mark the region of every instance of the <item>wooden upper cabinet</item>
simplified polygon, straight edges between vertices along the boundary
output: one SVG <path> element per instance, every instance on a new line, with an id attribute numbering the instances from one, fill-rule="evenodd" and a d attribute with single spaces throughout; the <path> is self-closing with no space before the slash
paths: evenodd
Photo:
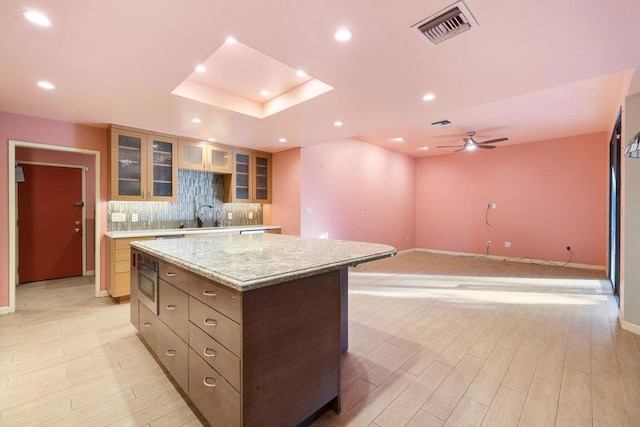
<path id="1" fill-rule="evenodd" d="M 228 147 L 196 141 L 179 140 L 179 168 L 205 171 L 223 174 L 232 174 L 232 150 Z"/>
<path id="2" fill-rule="evenodd" d="M 114 200 L 139 201 L 175 201 L 177 197 L 177 139 L 158 135 L 148 134 L 112 127 L 110 129 L 109 160 L 110 164 L 109 199 Z"/>
<path id="3" fill-rule="evenodd" d="M 231 190 L 233 202 L 264 203 L 271 203 L 271 177 L 272 173 L 271 158 L 271 154 L 246 150 L 236 149 L 234 153 L 233 185 Z"/>

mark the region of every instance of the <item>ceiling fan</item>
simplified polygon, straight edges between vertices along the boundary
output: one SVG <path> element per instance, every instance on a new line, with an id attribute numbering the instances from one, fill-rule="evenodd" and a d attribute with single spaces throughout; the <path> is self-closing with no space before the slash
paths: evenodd
<path id="1" fill-rule="evenodd" d="M 470 131 L 466 133 L 468 136 L 463 138 L 464 144 L 455 146 L 437 146 L 437 148 L 459 148 L 453 152 L 458 152 L 464 150 L 475 150 L 476 148 L 487 149 L 493 149 L 497 147 L 488 144 L 496 143 L 509 140 L 506 138 L 500 138 L 492 139 L 487 141 L 479 142 L 473 139 L 473 138 L 476 133 L 475 131 Z"/>

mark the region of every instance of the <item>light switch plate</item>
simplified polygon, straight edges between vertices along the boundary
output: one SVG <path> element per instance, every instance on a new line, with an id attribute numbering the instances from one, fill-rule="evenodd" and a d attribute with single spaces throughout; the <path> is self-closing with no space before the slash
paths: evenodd
<path id="1" fill-rule="evenodd" d="M 131 216 L 131 221 L 134 222 L 134 223 L 139 221 L 138 213 L 132 213 Z"/>
<path id="2" fill-rule="evenodd" d="M 125 222 L 126 220 L 126 213 L 124 212 L 115 212 L 111 214 L 111 221 L 114 222 Z"/>
<path id="3" fill-rule="evenodd" d="M 253 219 L 254 215 L 253 212 L 249 211 L 251 212 L 248 212 L 248 219 Z"/>
<path id="4" fill-rule="evenodd" d="M 227 214 L 228 220 L 232 220 L 233 219 L 233 215 L 232 212 L 228 212 L 228 216 Z"/>

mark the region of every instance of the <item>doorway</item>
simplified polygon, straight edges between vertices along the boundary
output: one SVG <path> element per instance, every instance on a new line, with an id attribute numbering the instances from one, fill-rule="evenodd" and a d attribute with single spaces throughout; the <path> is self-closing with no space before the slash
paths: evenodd
<path id="1" fill-rule="evenodd" d="M 84 227 L 85 185 L 84 167 L 80 165 L 43 164 L 20 161 L 22 178 L 18 184 L 17 198 L 18 248 L 18 265 L 17 280 L 18 284 L 67 277 L 82 276 L 86 272 Z"/>
<path id="2" fill-rule="evenodd" d="M 620 214 L 621 158 L 621 116 L 622 112 L 620 108 L 610 142 L 610 171 L 609 194 L 610 198 L 609 203 L 609 244 L 608 273 L 616 299 L 619 305 L 620 258 Z"/>
<path id="3" fill-rule="evenodd" d="M 17 191 L 16 174 L 16 148 L 23 147 L 42 150 L 47 150 L 65 153 L 78 153 L 93 156 L 93 169 L 96 176 L 94 186 L 96 205 L 93 223 L 94 237 L 93 241 L 95 264 L 95 280 L 94 291 L 96 297 L 108 295 L 106 291 L 101 291 L 102 286 L 101 243 L 100 229 L 102 222 L 102 210 L 100 202 L 100 181 L 101 177 L 100 168 L 100 150 L 95 150 L 21 141 L 9 140 L 8 155 L 8 163 L 9 179 L 8 183 L 9 203 L 9 237 L 8 241 L 9 257 L 9 303 L 8 312 L 14 312 L 16 305 L 15 297 L 18 277 L 17 272 L 17 259 L 18 255 L 17 244 L 17 200 L 16 195 Z"/>

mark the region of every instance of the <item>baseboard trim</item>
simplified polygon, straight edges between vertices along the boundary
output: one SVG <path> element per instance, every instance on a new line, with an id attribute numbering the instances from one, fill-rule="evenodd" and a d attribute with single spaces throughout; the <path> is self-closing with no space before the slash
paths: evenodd
<path id="1" fill-rule="evenodd" d="M 559 262 L 549 261 L 527 258 L 515 258 L 502 256 L 481 254 L 458 252 L 424 248 L 415 248 L 414 250 L 448 255 L 481 257 L 494 260 L 503 261 L 508 261 L 526 263 L 533 263 L 538 264 L 543 262 L 547 265 L 552 265 L 576 268 L 607 271 L 605 266 L 575 263 L 566 264 Z"/>
<path id="2" fill-rule="evenodd" d="M 620 325 L 622 329 L 640 336 L 640 325 L 637 325 L 624 320 L 622 312 L 619 309 L 618 317 L 620 324 Z"/>
<path id="3" fill-rule="evenodd" d="M 7 314 L 11 313 L 10 308 L 9 306 L 3 306 L 5 307 L 0 307 L 0 315 Z"/>
<path id="4" fill-rule="evenodd" d="M 83 275 L 88 276 L 95 276 L 95 270 L 89 270 Z"/>
<path id="5" fill-rule="evenodd" d="M 101 290 L 100 293 L 99 297 L 106 297 L 110 296 L 110 295 L 107 290 Z"/>

